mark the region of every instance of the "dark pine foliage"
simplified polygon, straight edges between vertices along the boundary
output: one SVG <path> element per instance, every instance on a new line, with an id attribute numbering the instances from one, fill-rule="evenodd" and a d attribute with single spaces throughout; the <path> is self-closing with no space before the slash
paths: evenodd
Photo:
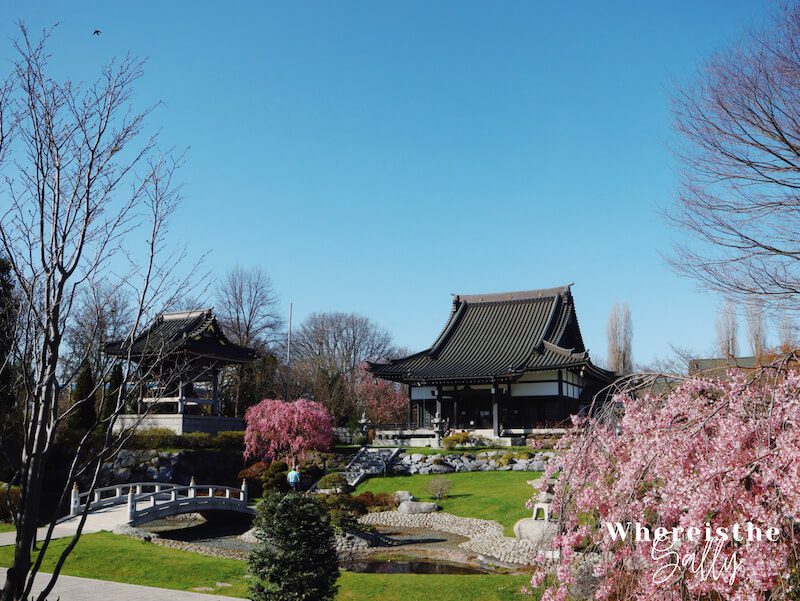
<path id="1" fill-rule="evenodd" d="M 83 434 L 92 428 L 95 424 L 97 420 L 97 416 L 95 404 L 95 383 L 90 364 L 88 360 L 84 359 L 79 368 L 72 396 L 73 403 L 81 402 L 69 419 L 69 430 L 74 434 Z"/>
<path id="2" fill-rule="evenodd" d="M 102 418 L 105 419 L 111 416 L 115 411 L 118 400 L 121 394 L 125 398 L 122 366 L 118 363 L 112 367 L 102 407 Z"/>
<path id="3" fill-rule="evenodd" d="M 338 562 L 334 544 L 334 533 L 327 510 L 323 504 L 315 498 L 295 493 L 283 495 L 273 493 L 265 497 L 258 507 L 255 521 L 259 541 L 249 557 L 249 569 L 254 578 L 249 590 L 251 601 L 329 601 L 334 599 L 338 589 L 336 582 L 339 576 Z"/>

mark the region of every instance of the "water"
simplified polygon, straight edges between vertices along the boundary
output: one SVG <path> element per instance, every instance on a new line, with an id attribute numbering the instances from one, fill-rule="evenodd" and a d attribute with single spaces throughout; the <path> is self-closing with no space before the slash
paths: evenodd
<path id="1" fill-rule="evenodd" d="M 344 564 L 343 568 L 353 572 L 364 573 L 399 574 L 451 574 L 466 575 L 485 574 L 488 573 L 478 568 L 469 567 L 464 565 L 430 561 L 360 561 Z"/>
<path id="2" fill-rule="evenodd" d="M 157 533 L 161 538 L 192 543 L 208 547 L 246 552 L 251 550 L 253 546 L 237 538 L 252 526 L 249 519 L 229 519 L 213 521 L 207 521 L 201 518 L 196 520 L 173 520 L 167 519 L 154 521 L 142 526 L 142 529 Z"/>

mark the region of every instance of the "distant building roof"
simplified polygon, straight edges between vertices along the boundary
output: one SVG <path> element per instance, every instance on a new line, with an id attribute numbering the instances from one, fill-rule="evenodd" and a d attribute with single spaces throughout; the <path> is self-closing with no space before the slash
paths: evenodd
<path id="1" fill-rule="evenodd" d="M 707 358 L 689 359 L 688 370 L 689 375 L 702 375 L 712 377 L 726 377 L 729 369 L 739 369 L 748 370 L 756 368 L 759 364 L 756 357 L 725 357 L 721 358 Z"/>
<path id="2" fill-rule="evenodd" d="M 139 361 L 150 359 L 157 361 L 167 357 L 179 355 L 208 358 L 225 363 L 246 363 L 257 358 L 260 354 L 253 349 L 233 343 L 226 338 L 211 309 L 162 313 L 139 335 L 131 343 L 128 339 L 112 342 L 106 345 L 105 350 L 109 355 L 126 356 L 130 353 L 132 359 Z"/>
<path id="3" fill-rule="evenodd" d="M 373 374 L 385 379 L 408 383 L 429 383 L 514 381 L 526 371 L 547 370 L 569 367 L 583 367 L 602 380 L 610 382 L 615 378 L 614 374 L 593 365 L 585 348 L 576 316 L 570 286 L 556 288 L 477 295 L 455 295 L 448 323 L 430 348 L 414 355 L 384 363 L 369 363 L 369 369 Z"/>

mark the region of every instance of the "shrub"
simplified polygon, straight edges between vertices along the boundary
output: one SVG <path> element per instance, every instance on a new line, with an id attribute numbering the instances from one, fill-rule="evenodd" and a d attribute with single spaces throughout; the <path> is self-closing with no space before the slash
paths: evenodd
<path id="1" fill-rule="evenodd" d="M 265 473 L 270 464 L 266 462 L 258 461 L 238 472 L 238 479 L 256 479 L 260 481 L 262 480 Z"/>
<path id="2" fill-rule="evenodd" d="M 334 544 L 334 531 L 329 513 L 321 501 L 312 497 L 293 493 L 281 496 L 274 494 L 268 496 L 258 505 L 255 523 L 258 541 L 248 560 L 249 571 L 253 577 L 249 590 L 249 598 L 255 601 L 333 601 L 338 589 L 336 582 L 339 576 L 338 561 Z"/>
<path id="3" fill-rule="evenodd" d="M 339 472 L 335 472 L 325 475 L 317 484 L 317 488 L 321 489 L 330 490 L 339 493 L 349 492 L 353 488 L 348 484 L 344 475 Z"/>
<path id="4" fill-rule="evenodd" d="M 182 446 L 181 441 L 181 437 L 171 430 L 167 428 L 153 428 L 149 429 L 136 430 L 129 440 L 127 446 L 131 448 L 144 449 L 178 448 Z"/>
<path id="5" fill-rule="evenodd" d="M 221 431 L 215 435 L 212 444 L 215 448 L 224 449 L 244 450 L 244 431 Z"/>
<path id="6" fill-rule="evenodd" d="M 20 488 L 15 486 L 8 487 L 6 483 L 0 482 L 0 522 L 9 522 L 13 521 L 13 515 L 18 509 L 20 497 Z"/>
<path id="7" fill-rule="evenodd" d="M 353 497 L 354 500 L 366 507 L 368 511 L 383 511 L 393 509 L 397 506 L 397 502 L 393 494 L 387 493 L 374 493 L 370 491 L 365 491 Z"/>
<path id="8" fill-rule="evenodd" d="M 512 458 L 511 454 L 506 453 L 495 458 L 498 466 L 503 467 L 510 465 Z"/>
<path id="9" fill-rule="evenodd" d="M 447 478 L 439 476 L 431 479 L 428 483 L 427 489 L 433 499 L 439 500 L 447 497 L 452 487 L 452 481 Z"/>
<path id="10" fill-rule="evenodd" d="M 487 446 L 487 441 L 483 437 L 467 432 L 457 432 L 443 438 L 442 441 L 445 450 L 451 450 L 458 446 L 479 447 Z"/>
<path id="11" fill-rule="evenodd" d="M 264 471 L 262 479 L 264 495 L 269 492 L 284 493 L 288 492 L 290 488 L 287 478 L 289 469 L 287 464 L 282 461 L 275 461 L 268 465 Z"/>
<path id="12" fill-rule="evenodd" d="M 180 442 L 182 446 L 192 449 L 206 449 L 212 447 L 212 435 L 205 432 L 193 432 L 182 435 Z"/>
<path id="13" fill-rule="evenodd" d="M 332 524 L 337 533 L 348 532 L 355 532 L 370 529 L 358 522 L 358 517 L 368 513 L 368 508 L 360 499 L 349 494 L 326 494 L 319 497 L 329 509 Z"/>

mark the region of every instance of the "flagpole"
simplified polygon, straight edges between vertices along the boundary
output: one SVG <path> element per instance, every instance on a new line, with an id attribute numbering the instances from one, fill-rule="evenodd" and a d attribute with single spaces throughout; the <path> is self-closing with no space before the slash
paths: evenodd
<path id="1" fill-rule="evenodd" d="M 290 301 L 289 312 L 287 339 L 286 364 L 287 368 L 286 371 L 285 392 L 284 397 L 285 401 L 289 402 L 289 385 L 291 373 L 291 346 L 292 324 L 292 317 L 293 305 Z"/>

